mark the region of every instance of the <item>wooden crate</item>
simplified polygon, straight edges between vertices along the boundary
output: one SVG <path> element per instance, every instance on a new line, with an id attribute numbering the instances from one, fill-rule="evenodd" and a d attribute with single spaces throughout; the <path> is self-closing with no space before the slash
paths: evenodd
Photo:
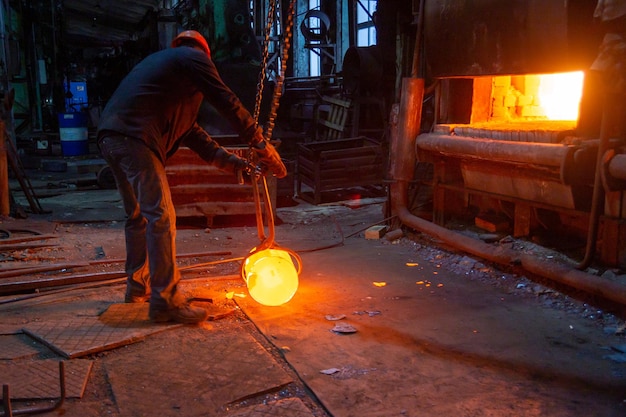
<path id="1" fill-rule="evenodd" d="M 298 196 L 314 204 L 320 204 L 323 192 L 360 186 L 383 184 L 383 158 L 381 145 L 375 140 L 365 137 L 357 137 L 330 141 L 304 143 L 298 145 L 297 156 L 297 176 L 296 187 Z M 307 185 L 313 189 L 312 199 L 302 192 L 302 184 Z"/>

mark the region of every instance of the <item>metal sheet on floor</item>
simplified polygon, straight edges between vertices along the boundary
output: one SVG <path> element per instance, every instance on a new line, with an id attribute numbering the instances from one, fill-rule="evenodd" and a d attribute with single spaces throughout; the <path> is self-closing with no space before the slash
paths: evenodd
<path id="1" fill-rule="evenodd" d="M 54 359 L 38 360 L 0 361 L 0 385 L 9 385 L 12 400 L 56 399 L 61 397 L 61 385 L 59 369 L 59 361 Z M 66 398 L 82 398 L 93 363 L 89 360 L 80 359 L 65 361 L 65 378 Z"/>
<path id="2" fill-rule="evenodd" d="M 0 335 L 0 360 L 11 360 L 27 358 L 37 355 L 40 351 L 34 342 L 23 334 L 13 334 L 11 335 Z"/>
<path id="3" fill-rule="evenodd" d="M 112 304 L 101 316 L 85 316 L 73 317 L 64 321 L 44 321 L 28 323 L 23 329 L 25 333 L 49 347 L 57 353 L 67 358 L 76 358 L 134 343 L 142 340 L 149 335 L 182 325 L 175 323 L 156 324 L 149 321 L 148 316 L 148 303 L 141 304 Z"/>
<path id="4" fill-rule="evenodd" d="M 134 354 L 135 350 L 119 355 L 112 355 L 105 360 L 105 367 L 114 397 L 122 415 L 152 415 L 155 409 L 155 401 L 159 402 L 158 408 L 166 415 L 196 416 L 219 415 L 228 406 L 260 395 L 277 392 L 293 381 L 291 377 L 273 357 L 245 330 L 238 327 L 223 327 L 216 331 L 211 323 L 196 327 L 189 326 L 180 330 L 181 338 L 176 340 L 152 337 L 142 345 L 140 354 Z"/>

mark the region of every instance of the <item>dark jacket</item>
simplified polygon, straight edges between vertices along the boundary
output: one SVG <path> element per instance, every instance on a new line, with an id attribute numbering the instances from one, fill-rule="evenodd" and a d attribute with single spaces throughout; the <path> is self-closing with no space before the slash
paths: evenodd
<path id="1" fill-rule="evenodd" d="M 151 54 L 134 67 L 121 83 L 107 104 L 100 118 L 98 129 L 98 139 L 112 133 L 136 138 L 145 142 L 159 157 L 163 163 L 177 150 L 181 143 L 199 153 L 204 160 L 222 165 L 221 161 L 212 161 L 216 158 L 227 157 L 219 152 L 219 146 L 196 121 L 203 98 L 215 107 L 232 126 L 244 141 L 249 142 L 261 131 L 255 127 L 255 121 L 236 96 L 222 81 L 214 64 L 205 53 L 190 47 L 183 46 L 175 48 L 170 48 Z"/>

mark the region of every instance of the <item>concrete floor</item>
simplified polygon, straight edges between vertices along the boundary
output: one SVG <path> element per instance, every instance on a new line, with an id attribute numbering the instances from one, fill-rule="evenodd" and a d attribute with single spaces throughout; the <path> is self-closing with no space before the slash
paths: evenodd
<path id="1" fill-rule="evenodd" d="M 28 365 L 40 361 L 90 363 L 85 375 L 82 396 L 68 399 L 61 407 L 64 416 L 447 416 L 626 416 L 626 339 L 623 319 L 523 277 L 442 247 L 425 236 L 411 235 L 395 241 L 365 239 L 363 230 L 383 220 L 383 201 L 371 199 L 314 206 L 303 203 L 279 209 L 276 239 L 280 245 L 299 252 L 302 260 L 299 288 L 293 299 L 281 307 L 264 307 L 249 297 L 236 262 L 211 265 L 183 275 L 183 289 L 212 311 L 214 319 L 199 326 L 146 326 L 145 306 L 130 306 L 132 319 L 118 321 L 115 328 L 144 332 L 138 337 L 68 359 L 51 347 L 33 340 L 23 329 L 36 333 L 61 326 L 84 326 L 120 307 L 124 286 L 120 283 L 95 287 L 77 286 L 31 298 L 22 295 L 0 296 L 0 335 L 14 337 L 35 351 L 29 355 L 1 359 L 0 365 Z M 70 269 L 69 275 L 120 270 L 124 254 L 122 217 L 115 191 L 76 191 L 41 201 L 54 213 L 18 221 L 5 218 L 2 228 L 35 228 L 59 237 L 52 247 L 10 253 L 1 265 L 5 268 L 37 263 L 86 262 L 90 265 Z M 226 256 L 181 259 L 181 266 L 242 257 L 259 241 L 255 225 L 248 223 L 211 228 L 181 223 L 177 239 L 179 254 L 227 250 Z M 50 405 L 50 401 L 14 401 L 14 409 Z M 33 387 L 45 384 L 38 373 L 26 379 Z M 18 279 L 44 279 L 57 276 L 51 273 Z M 112 264 L 91 262 L 108 258 Z M 2 337 L 0 343 L 15 344 Z M 59 415 L 57 410 L 42 415 Z"/>

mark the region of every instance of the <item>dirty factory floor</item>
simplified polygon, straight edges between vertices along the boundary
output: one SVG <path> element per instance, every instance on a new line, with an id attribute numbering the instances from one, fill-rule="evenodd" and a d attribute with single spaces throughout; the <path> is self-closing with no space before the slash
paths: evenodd
<path id="1" fill-rule="evenodd" d="M 209 320 L 197 326 L 148 323 L 146 304 L 123 304 L 124 217 L 116 190 L 72 188 L 39 200 L 47 214 L 29 214 L 27 219 L 7 218 L 0 222 L 4 240 L 0 242 L 0 382 L 3 386 L 3 416 L 9 401 L 14 415 L 38 412 L 46 416 L 86 417 L 95 416 L 343 417 L 398 416 L 442 417 L 507 416 L 580 416 L 621 417 L 626 415 L 626 331 L 623 317 L 512 271 L 505 271 L 407 229 L 401 239 L 371 238 L 365 231 L 384 221 L 385 197 L 348 198 L 315 206 L 298 199 L 277 209 L 276 243 L 299 253 L 303 262 L 297 294 L 286 305 L 265 308 L 250 297 L 239 273 L 240 261 L 260 240 L 254 218 L 208 226 L 195 221 L 180 221 L 177 243 L 184 292 L 211 311 Z"/>

